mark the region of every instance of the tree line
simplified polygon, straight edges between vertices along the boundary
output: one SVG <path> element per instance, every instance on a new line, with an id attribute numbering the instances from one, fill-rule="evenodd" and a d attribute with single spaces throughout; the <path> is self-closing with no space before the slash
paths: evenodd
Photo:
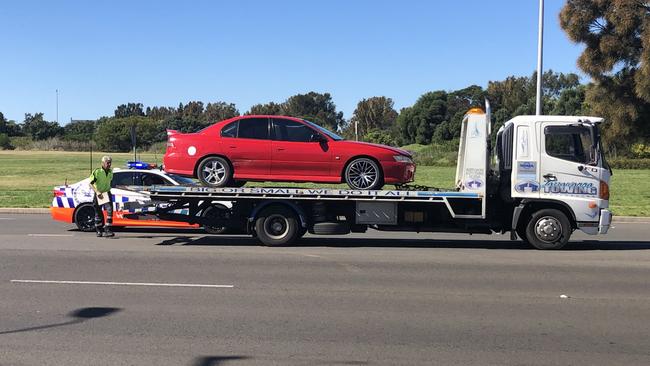
<path id="1" fill-rule="evenodd" d="M 623 155 L 650 157 L 650 25 L 650 6 L 645 0 L 624 0 L 613 2 L 594 0 L 568 0 L 559 16 L 561 26 L 571 40 L 586 47 L 576 63 L 592 80 L 584 85 L 577 75 L 546 71 L 543 75 L 543 114 L 568 115 L 593 115 L 605 117 L 607 121 L 603 126 L 605 143 Z M 271 102 L 252 106 L 245 114 L 287 115 L 308 119 L 349 139 L 358 135 L 360 140 L 399 146 L 454 140 L 458 138 L 463 114 L 472 107 L 483 107 L 485 98 L 491 102 L 494 130 L 514 116 L 535 113 L 536 73 L 529 76 L 509 76 L 505 80 L 489 82 L 487 88 L 474 85 L 455 91 L 435 90 L 421 95 L 414 104 L 397 111 L 391 98 L 387 96 L 374 96 L 359 101 L 350 119 L 345 119 L 342 112 L 338 111 L 329 93 L 312 92 L 291 96 L 281 103 Z M 63 126 L 44 120 L 42 113 L 26 114 L 23 122 L 7 121 L 0 112 L 0 147 L 11 148 L 12 137 L 25 136 L 37 141 L 55 137 L 78 142 L 94 141 L 97 148 L 108 151 L 128 151 L 131 147 L 129 130 L 135 125 L 140 148 L 166 139 L 165 129 L 195 132 L 217 121 L 241 115 L 235 104 L 218 101 L 205 104 L 200 101 L 191 101 L 176 107 L 154 106 L 144 108 L 143 103 L 129 103 L 117 106 L 113 116 L 103 117 L 95 121 L 73 121 Z"/>

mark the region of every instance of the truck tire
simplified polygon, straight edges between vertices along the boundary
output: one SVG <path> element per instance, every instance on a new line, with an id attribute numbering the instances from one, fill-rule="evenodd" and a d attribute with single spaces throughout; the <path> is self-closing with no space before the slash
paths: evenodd
<path id="1" fill-rule="evenodd" d="M 197 169 L 197 176 L 202 185 L 213 188 L 225 187 L 232 179 L 232 171 L 230 165 L 226 159 L 216 156 L 212 156 L 202 160 Z"/>
<path id="2" fill-rule="evenodd" d="M 570 222 L 566 215 L 561 211 L 556 209 L 543 209 L 533 213 L 526 227 L 525 235 L 525 239 L 537 249 L 546 250 L 555 250 L 560 249 L 568 243 L 572 232 L 572 227 Z"/>
<path id="3" fill-rule="evenodd" d="M 95 211 L 93 205 L 89 203 L 78 206 L 74 213 L 74 221 L 78 229 L 83 232 L 90 232 L 95 230 L 95 222 L 94 224 Z"/>
<path id="4" fill-rule="evenodd" d="M 273 205 L 262 210 L 258 216 L 255 223 L 255 230 L 258 238 L 265 246 L 282 246 L 291 244 L 296 238 L 299 231 L 297 218 L 295 214 L 291 209 L 281 206 Z"/>
<path id="5" fill-rule="evenodd" d="M 317 235 L 342 235 L 350 233 L 350 224 L 347 222 L 320 222 L 322 223 L 317 223 L 313 225 L 311 232 Z"/>
<path id="6" fill-rule="evenodd" d="M 213 217 L 216 219 L 220 217 L 220 210 L 224 210 L 227 209 L 225 206 L 217 204 L 206 208 L 207 209 L 203 210 L 202 217 L 206 218 L 207 217 Z M 226 226 L 220 226 L 204 225 L 203 228 L 207 233 L 217 235 L 226 233 L 228 229 Z"/>

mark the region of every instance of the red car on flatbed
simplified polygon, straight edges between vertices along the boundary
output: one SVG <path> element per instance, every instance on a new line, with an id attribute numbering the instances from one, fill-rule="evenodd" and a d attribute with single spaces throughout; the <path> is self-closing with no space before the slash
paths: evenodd
<path id="1" fill-rule="evenodd" d="M 250 115 L 224 120 L 195 133 L 181 133 L 168 129 L 167 150 L 163 160 L 165 172 L 198 178 L 202 184 L 211 187 L 241 186 L 248 181 L 275 181 L 292 182 L 347 183 L 351 189 L 379 189 L 385 184 L 401 184 L 414 181 L 415 167 L 411 154 L 404 150 L 383 145 L 345 140 L 332 132 L 304 119 L 284 116 Z"/>

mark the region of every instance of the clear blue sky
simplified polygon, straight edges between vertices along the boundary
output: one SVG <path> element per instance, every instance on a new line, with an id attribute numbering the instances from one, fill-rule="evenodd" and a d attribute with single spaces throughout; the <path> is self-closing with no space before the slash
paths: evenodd
<path id="1" fill-rule="evenodd" d="M 193 100 L 207 102 L 224 101 L 236 104 L 242 114 L 255 103 L 281 102 L 291 95 L 313 91 L 331 93 L 337 108 L 350 118 L 357 102 L 366 97 L 385 95 L 394 99 L 396 110 L 413 104 L 422 93 L 434 90 L 454 90 L 474 84 L 486 87 L 489 80 L 501 80 L 510 75 L 530 75 L 536 67 L 538 0 L 383 1 L 375 0 L 351 1 L 175 1 L 23 1 L 3 1 L 0 7 L 0 110 L 7 118 L 22 122 L 26 113 L 44 112 L 47 120 L 56 120 L 55 89 L 59 89 L 59 121 L 63 124 L 72 119 L 92 119 L 112 114 L 118 104 L 138 101 L 147 106 L 173 106 Z M 581 47 L 572 44 L 560 29 L 558 14 L 565 1 L 546 0 L 544 68 L 565 72 L 577 72 L 576 63 Z"/>

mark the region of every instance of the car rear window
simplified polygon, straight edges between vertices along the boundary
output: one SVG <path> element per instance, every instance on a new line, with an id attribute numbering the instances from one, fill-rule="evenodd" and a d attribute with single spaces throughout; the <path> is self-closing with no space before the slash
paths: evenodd
<path id="1" fill-rule="evenodd" d="M 235 138 L 237 135 L 238 121 L 235 121 L 223 127 L 221 131 L 221 137 L 226 137 Z"/>

